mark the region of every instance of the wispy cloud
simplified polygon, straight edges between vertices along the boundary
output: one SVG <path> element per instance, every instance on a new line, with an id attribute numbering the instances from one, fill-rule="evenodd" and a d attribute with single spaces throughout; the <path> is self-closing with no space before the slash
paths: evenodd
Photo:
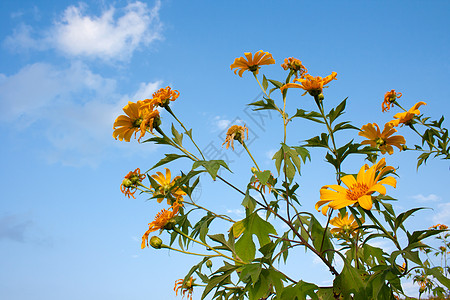
<path id="1" fill-rule="evenodd" d="M 450 203 L 443 203 L 438 205 L 438 208 L 436 213 L 433 217 L 433 222 L 436 224 L 440 223 L 443 224 L 449 224 L 450 222 Z"/>
<path id="2" fill-rule="evenodd" d="M 114 145 L 119 146 L 112 137 L 112 125 L 115 118 L 122 113 L 122 107 L 131 99 L 137 99 L 148 98 L 161 85 L 160 81 L 145 83 L 141 83 L 138 89 L 132 95 L 122 94 L 117 91 L 116 80 L 111 78 L 106 78 L 90 70 L 88 66 L 80 62 L 75 62 L 66 68 L 61 68 L 45 63 L 38 63 L 27 66 L 12 76 L 0 75 L 0 118 L 5 123 L 21 124 L 14 127 L 23 130 L 33 125 L 42 126 L 43 135 L 49 143 L 44 156 L 51 162 L 61 162 L 67 165 L 97 165 L 105 154 L 105 149 L 115 149 Z"/>
<path id="3" fill-rule="evenodd" d="M 440 201 L 441 199 L 441 197 L 437 195 L 433 194 L 430 194 L 426 196 L 421 194 L 416 195 L 412 196 L 412 198 L 419 202 L 433 202 Z"/>
<path id="4" fill-rule="evenodd" d="M 54 23 L 53 27 L 41 32 L 34 32 L 33 28 L 26 24 L 22 24 L 14 30 L 12 34 L 5 39 L 4 44 L 12 50 L 17 51 L 26 49 L 41 50 L 53 48 L 70 57 L 109 60 L 128 60 L 136 50 L 162 38 L 162 24 L 159 19 L 160 0 L 150 9 L 146 3 L 137 1 L 129 4 L 123 8 L 117 8 L 111 5 L 108 10 L 104 10 L 98 15 L 88 15 L 87 10 L 87 5 L 82 3 L 77 6 L 68 6 L 64 12 Z"/>

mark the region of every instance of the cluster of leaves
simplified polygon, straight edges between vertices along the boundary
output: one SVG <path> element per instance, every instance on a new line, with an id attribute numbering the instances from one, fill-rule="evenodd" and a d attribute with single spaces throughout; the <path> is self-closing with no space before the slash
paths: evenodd
<path id="1" fill-rule="evenodd" d="M 418 273 L 414 276 L 432 276 L 436 281 L 428 290 L 440 295 L 450 288 L 447 269 L 431 266 L 430 261 L 421 259 L 420 250 L 428 251 L 422 240 L 445 232 L 441 230 L 424 230 L 409 232 L 404 225 L 405 221 L 423 208 L 414 208 L 397 215 L 389 201 L 395 200 L 388 196 L 372 196 L 374 210 L 366 210 L 357 205 L 340 209 L 341 215 L 348 213 L 354 217 L 358 225 L 352 232 L 344 231 L 339 234 L 332 234 L 330 230 L 331 212 L 326 223 L 321 221 L 311 212 L 299 211 L 302 206 L 296 194 L 299 185 L 295 180 L 301 173 L 301 166 L 311 160 L 310 149 L 325 148 L 325 161 L 334 167 L 337 184 L 341 184 L 343 162 L 352 155 L 359 154 L 374 162 L 379 154 L 379 149 L 361 145 L 351 140 L 339 145 L 335 137 L 343 131 L 355 132 L 360 130 L 348 121 L 341 121 L 347 104 L 347 98 L 326 113 L 323 97 L 313 96 L 318 110 L 307 111 L 299 108 L 289 117 L 286 107 L 287 89 L 282 90 L 283 108 L 270 96 L 276 91 L 280 91 L 293 75 L 291 70 L 284 83 L 263 77 L 262 83 L 263 99 L 250 104 L 254 110 L 274 110 L 282 115 L 284 128 L 290 123 L 300 119 L 326 127 L 321 134 L 305 139 L 300 145 L 288 145 L 285 137 L 279 149 L 273 156 L 274 164 L 278 174 L 274 177 L 269 170 L 254 169 L 245 190 L 230 183 L 217 173 L 222 169 L 232 172 L 224 160 L 206 160 L 197 146 L 198 154 L 194 155 L 184 145 L 183 137 L 188 137 L 196 147 L 191 129 L 187 130 L 181 122 L 177 119 L 184 130 L 181 134 L 172 123 L 170 138 L 159 128 L 159 134 L 145 141 L 171 146 L 181 153 L 168 153 L 152 167 L 149 171 L 180 159 L 189 159 L 192 163 L 191 169 L 181 175 L 169 189 L 182 189 L 191 200 L 184 200 L 184 207 L 176 217 L 173 228 L 162 228 L 171 233 L 167 248 L 190 254 L 203 256 L 199 263 L 193 266 L 185 276 L 183 285 L 193 276 L 199 278 L 203 287 L 202 300 L 208 296 L 214 299 L 270 299 L 274 300 L 317 299 L 395 299 L 395 295 L 404 295 L 400 279 L 411 274 L 411 269 Z M 235 221 L 228 216 L 218 214 L 194 202 L 192 195 L 200 180 L 200 173 L 208 173 L 213 180 L 219 180 L 234 189 L 242 199 L 246 214 L 242 220 Z M 299 263 L 289 258 L 292 248 L 301 247 L 319 258 L 334 277 L 332 286 L 322 286 L 294 278 L 280 270 L 279 263 Z M 420 155 L 418 165 L 427 160 L 431 153 L 449 160 L 449 143 L 448 130 L 442 127 L 443 118 L 437 122 L 428 122 L 428 118 L 418 117 L 417 122 L 428 127 L 422 137 L 422 146 L 415 145 L 419 151 L 426 143 L 430 150 Z M 386 239 L 392 242 L 396 250 L 390 253 L 369 243 L 375 239 Z M 211 227 L 216 221 L 227 222 L 228 233 L 211 233 Z M 146 193 L 152 194 L 151 198 L 160 198 L 168 195 L 153 195 L 152 191 L 157 190 L 161 185 L 149 175 L 150 188 Z M 270 217 L 284 223 L 287 231 L 279 233 L 270 221 Z M 194 212 L 205 212 L 193 225 Z M 342 261 L 344 266 L 340 271 L 336 269 L 337 261 Z M 187 252 L 200 247 L 200 253 Z M 404 237 L 407 242 L 402 245 L 400 237 Z M 212 261 L 220 266 L 212 268 Z"/>

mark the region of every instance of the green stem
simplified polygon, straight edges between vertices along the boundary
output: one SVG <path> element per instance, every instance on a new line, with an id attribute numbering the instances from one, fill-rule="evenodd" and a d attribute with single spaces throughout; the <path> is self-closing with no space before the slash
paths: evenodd
<path id="1" fill-rule="evenodd" d="M 269 98 L 270 98 L 269 96 L 264 89 L 261 84 L 255 73 L 253 73 L 253 74 L 261 89 L 268 99 Z"/>
<path id="2" fill-rule="evenodd" d="M 234 223 L 237 222 L 231 219 L 231 218 L 227 216 L 219 215 L 208 209 L 197 204 L 193 202 L 184 201 L 184 203 L 189 204 L 195 206 L 200 209 L 202 209 L 214 215 L 214 216 L 230 222 Z"/>
<path id="3" fill-rule="evenodd" d="M 187 251 L 185 251 L 178 249 L 172 247 L 167 245 L 162 245 L 161 248 L 165 248 L 176 251 L 182 253 L 186 254 L 199 256 L 206 257 L 218 257 L 221 255 L 211 255 L 195 253 Z"/>
<path id="4" fill-rule="evenodd" d="M 218 255 L 231 260 L 237 263 L 242 264 L 243 262 L 241 261 L 228 256 L 218 251 L 214 248 L 200 241 L 196 240 L 191 237 L 180 231 L 176 228 L 172 229 L 179 234 L 185 237 L 194 242 L 206 247 L 207 248 L 217 253 Z"/>
<path id="5" fill-rule="evenodd" d="M 259 171 L 261 172 L 261 170 L 253 157 L 250 152 L 247 146 L 244 141 L 243 139 L 241 142 L 241 143 L 247 152 L 254 163 L 256 167 L 258 170 Z"/>
<path id="6" fill-rule="evenodd" d="M 187 129 L 182 122 L 178 119 L 168 105 L 164 108 L 175 118 L 185 131 L 185 132 L 189 137 L 192 142 L 199 152 L 203 159 L 204 161 L 205 159 L 205 158 L 202 152 L 193 139 L 191 135 L 192 134 L 189 134 Z"/>
<path id="7" fill-rule="evenodd" d="M 401 247 L 396 238 L 393 237 L 384 227 L 375 217 L 370 210 L 365 210 L 366 213 L 370 218 L 383 232 L 384 233 L 391 239 L 399 250 L 402 250 Z"/>
<path id="8" fill-rule="evenodd" d="M 438 152 L 439 154 L 440 150 L 436 146 L 426 139 L 424 139 L 423 135 L 418 132 L 413 125 L 414 124 L 411 124 L 407 125 L 423 139 L 421 140 L 425 140 L 428 144 L 430 147 L 431 148 L 435 148 Z"/>

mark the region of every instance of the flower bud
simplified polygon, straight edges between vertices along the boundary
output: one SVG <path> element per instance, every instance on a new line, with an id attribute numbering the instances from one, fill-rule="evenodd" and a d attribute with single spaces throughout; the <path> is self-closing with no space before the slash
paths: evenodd
<path id="1" fill-rule="evenodd" d="M 152 247 L 156 249 L 160 249 L 162 246 L 162 241 L 159 237 L 155 236 L 153 236 L 152 238 L 151 236 L 150 242 L 149 242 Z"/>
<path id="2" fill-rule="evenodd" d="M 168 221 L 164 227 L 164 229 L 169 230 L 175 229 L 174 228 L 176 224 L 177 224 L 175 220 L 175 219 L 172 218 L 172 219 Z"/>
<path id="3" fill-rule="evenodd" d="M 131 187 L 133 185 L 131 180 L 126 178 L 122 181 L 122 185 L 125 187 Z"/>
<path id="4" fill-rule="evenodd" d="M 210 270 L 213 264 L 211 260 L 207 260 L 206 263 L 206 265 Z"/>
<path id="5" fill-rule="evenodd" d="M 402 150 L 404 151 L 408 150 L 408 147 L 406 145 L 402 145 Z"/>
<path id="6" fill-rule="evenodd" d="M 254 167 L 252 167 L 251 170 L 252 173 L 254 173 L 258 170 Z"/>
<path id="7" fill-rule="evenodd" d="M 319 101 L 320 101 L 324 100 L 324 96 L 322 93 L 317 96 L 317 97 Z"/>

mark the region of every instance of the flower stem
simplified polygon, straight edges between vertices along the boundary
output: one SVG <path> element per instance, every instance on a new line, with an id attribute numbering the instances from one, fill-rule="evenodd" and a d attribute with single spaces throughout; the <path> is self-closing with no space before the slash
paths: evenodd
<path id="1" fill-rule="evenodd" d="M 196 240 L 191 237 L 180 231 L 176 228 L 172 229 L 179 234 L 185 237 L 194 242 L 204 246 L 209 249 L 217 253 L 218 255 L 231 260 L 235 262 L 240 264 L 243 263 L 242 261 L 238 260 L 221 253 L 214 248 L 200 241 Z"/>
<path id="2" fill-rule="evenodd" d="M 241 142 L 241 143 L 247 152 L 254 163 L 256 167 L 258 170 L 259 171 L 261 172 L 261 170 L 253 157 L 250 152 L 247 146 L 244 141 L 243 139 Z"/>
<path id="3" fill-rule="evenodd" d="M 193 139 L 191 135 L 192 134 L 189 134 L 187 129 L 182 122 L 178 119 L 170 108 L 169 106 L 165 106 L 166 110 L 175 118 L 185 131 L 185 132 L 189 137 L 192 142 L 199 152 L 203 159 L 204 161 L 205 159 L 205 158 L 202 152 Z"/>

